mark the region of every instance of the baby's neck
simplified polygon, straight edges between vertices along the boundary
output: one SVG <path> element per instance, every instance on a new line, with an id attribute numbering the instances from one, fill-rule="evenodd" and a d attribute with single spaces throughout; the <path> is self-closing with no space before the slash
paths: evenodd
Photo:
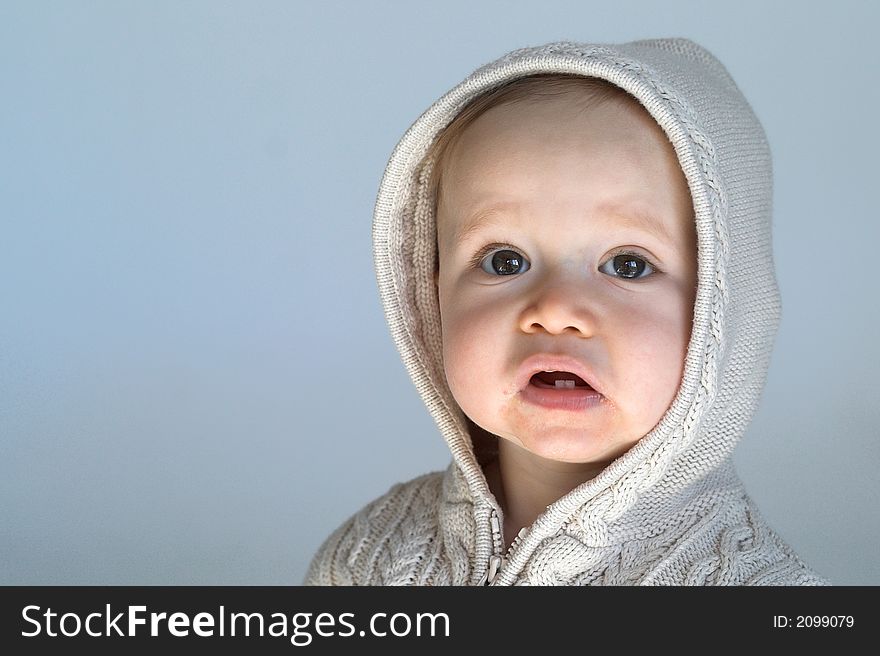
<path id="1" fill-rule="evenodd" d="M 522 528 L 531 526 L 538 517 L 550 505 L 584 482 L 595 477 L 608 464 L 584 464 L 559 462 L 538 457 L 504 439 L 499 439 L 498 459 L 487 466 L 486 474 L 490 489 L 498 501 L 504 513 L 504 534 L 505 548 L 509 546 Z"/>

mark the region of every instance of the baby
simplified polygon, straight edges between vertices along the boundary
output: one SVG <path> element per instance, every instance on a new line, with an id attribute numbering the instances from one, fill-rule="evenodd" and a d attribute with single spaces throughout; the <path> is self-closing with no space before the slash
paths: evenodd
<path id="1" fill-rule="evenodd" d="M 562 42 L 520 49 L 482 67 L 432 105 L 405 134 L 389 162 L 376 205 L 373 243 L 378 281 L 389 325 L 406 366 L 453 453 L 449 468 L 395 486 L 345 522 L 323 545 L 309 567 L 305 583 L 321 585 L 652 585 L 825 584 L 763 520 L 737 477 L 730 457 L 759 400 L 780 313 L 770 246 L 771 167 L 766 139 L 758 121 L 723 66 L 703 48 L 686 39 L 660 39 L 612 46 Z"/>

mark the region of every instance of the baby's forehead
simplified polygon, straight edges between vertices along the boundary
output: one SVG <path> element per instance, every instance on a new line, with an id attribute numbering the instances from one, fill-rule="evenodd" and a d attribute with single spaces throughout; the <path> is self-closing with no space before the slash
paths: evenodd
<path id="1" fill-rule="evenodd" d="M 597 107 L 584 109 L 561 100 L 493 107 L 454 136 L 436 166 L 435 174 L 442 183 L 442 189 L 459 191 L 483 186 L 499 172 L 533 175 L 548 166 L 559 167 L 560 175 L 590 165 L 614 167 L 618 169 L 639 167 L 647 157 L 662 157 L 681 169 L 670 140 L 660 126 L 642 106 L 607 102 Z M 530 162 L 539 168 L 530 170 Z"/>

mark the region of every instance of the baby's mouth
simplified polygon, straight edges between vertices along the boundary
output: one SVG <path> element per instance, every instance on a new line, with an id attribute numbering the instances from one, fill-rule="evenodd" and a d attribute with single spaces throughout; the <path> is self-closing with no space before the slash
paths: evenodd
<path id="1" fill-rule="evenodd" d="M 593 389 L 585 381 L 574 373 L 563 371 L 541 371 L 534 374 L 530 380 L 530 384 L 536 387 L 546 389 Z"/>

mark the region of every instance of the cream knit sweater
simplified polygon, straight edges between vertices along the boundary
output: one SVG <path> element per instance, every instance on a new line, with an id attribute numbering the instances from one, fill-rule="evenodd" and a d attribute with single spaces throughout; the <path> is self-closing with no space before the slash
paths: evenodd
<path id="1" fill-rule="evenodd" d="M 722 63 L 689 39 L 642 40 L 619 45 L 560 42 L 516 50 L 479 68 L 434 103 L 410 127 L 392 153 L 377 198 L 373 228 L 375 268 L 387 320 L 404 363 L 453 455 L 449 468 L 399 484 L 352 516 L 327 539 L 312 561 L 304 583 L 316 585 L 808 585 L 829 583 L 808 568 L 762 519 L 733 468 L 730 453 L 747 428 L 761 394 L 781 311 L 771 246 L 772 169 L 769 148 L 761 125 Z M 554 503 L 504 551 L 502 511 L 488 487 L 464 417 L 448 389 L 443 371 L 438 300 L 432 280 L 436 255 L 432 201 L 427 183 L 433 162 L 423 160 L 438 132 L 476 95 L 515 78 L 545 72 L 571 73 L 608 79 L 637 98 L 670 138 L 689 185 L 695 209 L 698 249 L 698 285 L 683 381 L 673 403 L 653 431 L 598 475 Z"/>

